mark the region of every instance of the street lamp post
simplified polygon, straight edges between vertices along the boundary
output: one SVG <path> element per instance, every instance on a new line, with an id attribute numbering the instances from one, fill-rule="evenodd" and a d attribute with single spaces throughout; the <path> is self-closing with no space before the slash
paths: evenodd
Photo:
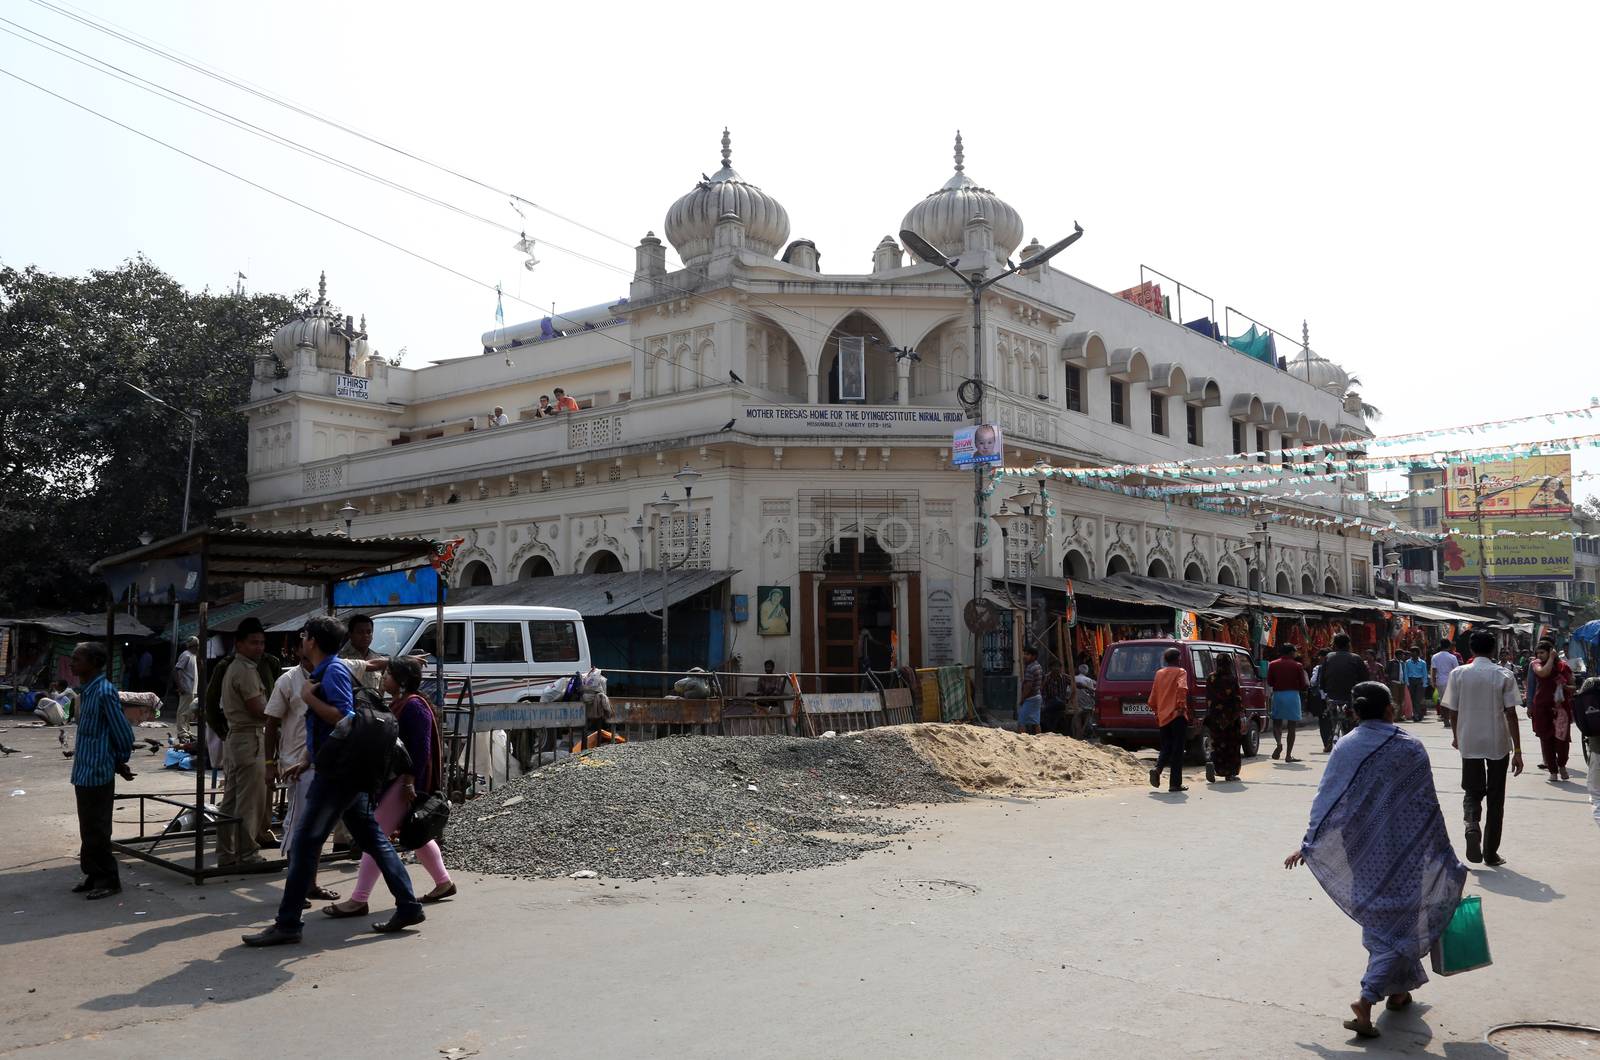
<path id="1" fill-rule="evenodd" d="M 921 261 L 947 269 L 966 285 L 970 292 L 973 327 L 973 374 L 969 382 L 973 384 L 968 413 L 975 425 L 982 421 L 984 364 L 982 295 L 990 287 L 1014 273 L 1039 267 L 1082 237 L 1083 228 L 1074 222 L 1074 233 L 1017 264 L 986 278 L 987 264 L 981 264 L 969 273 L 958 268 L 959 260 L 946 255 L 916 232 L 909 229 L 900 230 L 900 239 Z M 972 598 L 974 604 L 982 598 L 982 574 L 984 547 L 987 543 L 983 464 L 974 464 L 974 544 Z M 980 637 L 973 633 L 973 676 L 981 707 L 982 696 L 981 651 Z"/>
<path id="2" fill-rule="evenodd" d="M 661 638 L 660 663 L 663 681 L 670 675 L 669 607 L 669 585 L 671 573 L 687 565 L 694 555 L 694 526 L 692 504 L 692 491 L 695 484 L 702 476 L 701 472 L 686 464 L 672 477 L 684 487 L 685 497 L 686 530 L 684 554 L 675 562 L 669 562 L 663 540 L 664 520 L 676 512 L 680 505 L 663 492 L 658 500 L 650 502 L 645 506 L 651 511 L 652 519 L 648 525 L 642 515 L 630 527 L 640 545 L 640 567 L 642 578 L 645 537 L 649 534 L 654 540 L 656 561 L 662 572 Z"/>
<path id="3" fill-rule="evenodd" d="M 353 520 L 363 513 L 347 501 L 337 512 L 344 522 L 347 540 L 353 538 Z"/>
<path id="4" fill-rule="evenodd" d="M 1400 596 L 1399 579 L 1402 568 L 1401 555 L 1400 551 L 1390 551 L 1385 554 L 1384 570 L 1391 582 L 1393 613 L 1391 621 L 1390 654 L 1392 659 L 1398 657 L 1397 647 L 1398 643 L 1400 618 L 1398 605 Z"/>
<path id="5" fill-rule="evenodd" d="M 126 380 L 118 380 L 124 385 L 150 400 L 187 419 L 190 427 L 187 451 L 184 496 L 180 525 L 180 533 L 186 533 L 189 527 L 192 477 L 194 458 L 200 414 L 197 410 L 183 410 Z M 179 602 L 173 599 L 171 658 L 176 663 L 178 651 Z"/>
<path id="6" fill-rule="evenodd" d="M 1049 527 L 1047 501 L 1045 490 L 1049 465 L 1041 460 L 1035 466 L 1037 494 L 1022 489 L 1009 501 L 1021 509 L 1020 513 L 1012 510 L 1006 501 L 1002 501 L 1000 509 L 992 518 L 1002 533 L 1004 560 L 1009 565 L 1009 538 L 1012 531 L 1025 522 L 1030 532 L 1024 553 L 1025 564 L 1024 577 L 1025 588 L 1023 638 L 1024 646 L 1034 646 L 1032 595 L 1034 568 L 1038 559 L 1047 553 L 1049 540 Z M 1037 506 L 1037 517 L 1043 520 L 1045 531 L 1036 543 L 1031 539 L 1034 517 Z M 1014 601 L 1010 594 L 1008 569 L 1005 585 L 1008 600 Z"/>

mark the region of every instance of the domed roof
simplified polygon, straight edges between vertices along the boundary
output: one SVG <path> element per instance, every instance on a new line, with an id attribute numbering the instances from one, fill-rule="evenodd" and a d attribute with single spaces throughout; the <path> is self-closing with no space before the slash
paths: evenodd
<path id="1" fill-rule="evenodd" d="M 958 256 L 964 247 L 966 223 L 973 218 L 981 216 L 990 222 L 994 234 L 995 248 L 1001 258 L 1009 257 L 1023 238 L 1023 221 L 1018 212 L 993 192 L 980 186 L 964 172 L 964 154 L 962 138 L 958 130 L 954 146 L 955 172 L 940 189 L 928 195 L 905 215 L 900 229 L 914 231 L 950 257 Z"/>
<path id="2" fill-rule="evenodd" d="M 331 314 L 326 295 L 326 272 L 319 277 L 318 299 L 308 315 L 294 318 L 279 327 L 272 336 L 272 350 L 281 359 L 291 361 L 297 348 L 309 346 L 323 354 L 343 359 L 345 355 L 344 339 L 334 331 L 344 323 Z"/>
<path id="3" fill-rule="evenodd" d="M 692 268 L 710 259 L 715 226 L 727 213 L 737 216 L 745 226 L 745 246 L 770 256 L 787 240 L 790 229 L 788 215 L 780 203 L 758 187 L 743 180 L 731 165 L 730 135 L 725 127 L 722 137 L 722 167 L 712 176 L 703 178 L 695 188 L 677 200 L 668 211 L 665 223 L 665 233 L 686 265 Z"/>
<path id="4" fill-rule="evenodd" d="M 1350 375 L 1337 364 L 1311 350 L 1309 343 L 1309 329 L 1303 323 L 1303 348 L 1301 353 L 1288 364 L 1287 369 L 1291 375 L 1306 381 L 1315 387 L 1340 397 L 1344 396 L 1350 384 Z"/>

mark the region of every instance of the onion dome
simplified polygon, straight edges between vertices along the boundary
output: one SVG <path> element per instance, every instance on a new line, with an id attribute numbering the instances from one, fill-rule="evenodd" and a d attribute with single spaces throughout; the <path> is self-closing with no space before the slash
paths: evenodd
<path id="1" fill-rule="evenodd" d="M 964 247 L 966 225 L 974 217 L 986 218 L 992 227 L 996 252 L 1000 258 L 1009 258 L 1023 238 L 1023 223 L 1019 213 L 993 192 L 980 186 L 964 173 L 964 155 L 962 139 L 958 130 L 954 146 L 955 171 L 942 187 L 926 197 L 906 214 L 900 229 L 913 231 L 950 257 L 959 256 Z"/>
<path id="2" fill-rule="evenodd" d="M 308 347 L 316 350 L 318 354 L 336 358 L 342 363 L 345 356 L 345 339 L 336 331 L 344 322 L 333 315 L 327 301 L 325 271 L 319 278 L 318 299 L 308 314 L 291 320 L 279 327 L 272 336 L 272 351 L 283 361 L 292 362 L 298 349 Z"/>
<path id="3" fill-rule="evenodd" d="M 734 214 L 744 225 L 744 245 L 771 257 L 787 239 L 790 231 L 788 214 L 777 200 L 746 181 L 732 168 L 729 131 L 725 128 L 722 137 L 722 166 L 713 176 L 705 177 L 690 191 L 673 204 L 666 216 L 665 233 L 687 267 L 703 265 L 711 256 L 715 225 L 727 214 Z"/>
<path id="4" fill-rule="evenodd" d="M 1308 382 L 1315 387 L 1340 397 L 1344 396 L 1350 385 L 1351 376 L 1337 364 L 1311 350 L 1309 343 L 1309 328 L 1303 321 L 1303 351 L 1288 363 L 1287 370 L 1293 376 Z"/>

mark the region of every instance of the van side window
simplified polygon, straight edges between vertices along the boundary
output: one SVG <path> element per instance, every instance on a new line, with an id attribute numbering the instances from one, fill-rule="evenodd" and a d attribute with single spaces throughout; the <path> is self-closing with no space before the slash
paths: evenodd
<path id="1" fill-rule="evenodd" d="M 575 623 L 570 621 L 550 620 L 534 620 L 529 623 L 534 662 L 575 662 L 579 660 L 579 650 Z"/>
<path id="2" fill-rule="evenodd" d="M 521 663 L 526 661 L 521 622 L 501 622 L 475 621 L 473 625 L 474 663 Z"/>
<path id="3" fill-rule="evenodd" d="M 1201 682 L 1207 680 L 1211 672 L 1212 664 L 1212 653 L 1206 650 L 1198 649 L 1190 649 L 1191 667 L 1194 677 Z"/>
<path id="4" fill-rule="evenodd" d="M 1161 665 L 1161 658 L 1166 646 L 1158 644 L 1120 644 L 1112 649 L 1105 671 L 1105 679 L 1112 681 L 1133 681 L 1150 680 Z"/>
<path id="5" fill-rule="evenodd" d="M 442 659 L 444 663 L 464 663 L 465 624 L 461 622 L 446 622 L 445 627 L 445 645 Z M 414 650 L 417 655 L 437 655 L 435 627 L 431 622 L 420 636 Z"/>

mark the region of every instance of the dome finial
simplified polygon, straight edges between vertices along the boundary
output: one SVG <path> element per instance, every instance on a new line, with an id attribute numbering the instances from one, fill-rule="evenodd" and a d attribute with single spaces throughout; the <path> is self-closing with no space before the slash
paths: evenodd
<path id="1" fill-rule="evenodd" d="M 724 168 L 731 168 L 731 139 L 728 127 L 725 127 L 722 134 L 721 141 L 721 152 L 722 164 Z"/>
<path id="2" fill-rule="evenodd" d="M 1303 319 L 1302 324 L 1302 341 L 1303 349 L 1308 357 L 1311 351 L 1309 343 L 1309 329 L 1308 322 Z"/>
<path id="3" fill-rule="evenodd" d="M 319 310 L 325 307 L 327 302 L 326 289 L 326 273 L 324 269 L 319 275 L 318 299 L 316 306 Z"/>
<path id="4" fill-rule="evenodd" d="M 959 173 L 964 171 L 964 153 L 962 137 L 958 129 L 955 138 L 954 151 L 955 167 L 955 171 Z"/>

